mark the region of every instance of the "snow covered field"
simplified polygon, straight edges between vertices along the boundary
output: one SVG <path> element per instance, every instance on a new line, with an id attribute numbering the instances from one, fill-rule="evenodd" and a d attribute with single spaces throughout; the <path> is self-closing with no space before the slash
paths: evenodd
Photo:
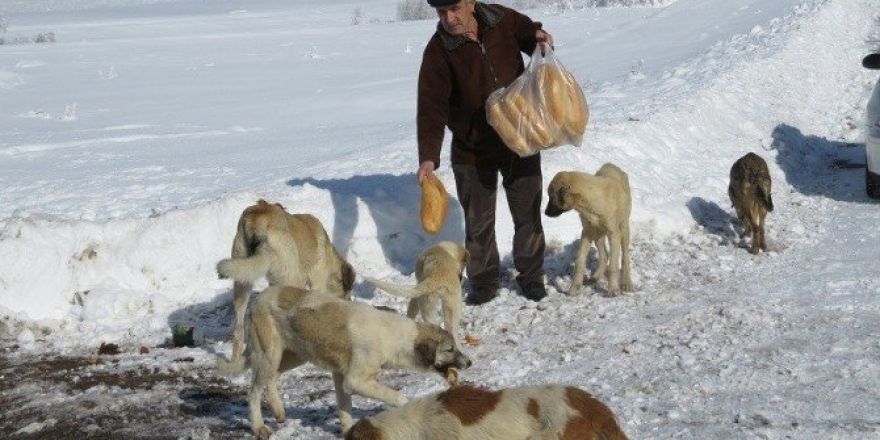
<path id="1" fill-rule="evenodd" d="M 5 41 L 53 32 L 55 43 L 0 44 L 0 333 L 4 348 L 0 364 L 0 432 L 25 438 L 63 438 L 68 433 L 159 438 L 237 438 L 247 434 L 246 377 L 227 383 L 209 370 L 216 352 L 229 352 L 230 282 L 215 279 L 214 264 L 229 253 L 238 213 L 260 196 L 318 216 L 357 272 L 411 283 L 415 255 L 435 240 L 463 240 L 462 211 L 453 203 L 447 227 L 437 238 L 423 234 L 417 220 L 415 85 L 422 47 L 436 26 L 434 20 L 395 22 L 395 1 L 167 0 L 0 0 L 0 14 L 9 21 Z M 579 224 L 575 214 L 544 220 L 549 250 L 546 261 L 551 296 L 537 305 L 516 295 L 509 253 L 513 227 L 506 207 L 500 205 L 497 233 L 507 270 L 500 299 L 465 312 L 466 327 L 484 342 L 468 351 L 476 363 L 462 378 L 490 387 L 546 382 L 575 383 L 593 392 L 613 408 L 630 438 L 813 438 L 880 439 L 880 209 L 863 194 L 863 107 L 878 75 L 861 69 L 860 60 L 878 41 L 879 0 L 680 0 L 662 8 L 536 9 L 525 11 L 554 34 L 559 56 L 584 86 L 592 116 L 583 148 L 563 147 L 543 155 L 545 182 L 560 170 L 594 171 L 611 160 L 629 173 L 633 190 L 633 270 L 640 291 L 617 298 L 605 298 L 602 286 L 586 286 L 578 299 L 565 297 Z M 729 165 L 750 150 L 762 155 L 771 167 L 776 211 L 768 217 L 770 252 L 754 258 L 739 246 L 726 192 Z M 281 378 L 289 421 L 278 428 L 278 438 L 322 439 L 339 435 L 331 382 L 327 374 L 306 366 Z M 381 378 L 413 397 L 443 388 L 439 378 L 391 371 Z M 162 348 L 173 324 L 195 325 L 198 348 Z M 354 290 L 361 300 L 403 309 L 404 303 L 359 283 Z M 91 360 L 102 341 L 120 344 L 124 355 Z M 382 409 L 377 402 L 355 398 L 356 418 Z M 452 189 L 452 172 L 443 162 L 439 176 Z M 357 9 L 364 19 L 351 24 Z"/>

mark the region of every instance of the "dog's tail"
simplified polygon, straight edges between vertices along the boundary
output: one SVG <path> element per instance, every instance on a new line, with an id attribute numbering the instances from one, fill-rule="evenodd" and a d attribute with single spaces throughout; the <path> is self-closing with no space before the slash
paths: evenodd
<path id="1" fill-rule="evenodd" d="M 764 187 L 767 185 L 760 184 L 756 186 L 756 196 L 760 202 L 768 212 L 773 212 L 773 204 L 772 197 L 768 188 Z"/>
<path id="2" fill-rule="evenodd" d="M 412 286 L 402 286 L 396 285 L 370 277 L 364 277 L 364 279 L 380 289 L 393 295 L 405 298 L 412 299 L 420 297 L 428 292 L 420 289 L 420 285 Z"/>
<path id="3" fill-rule="evenodd" d="M 243 257 L 230 258 L 221 260 L 217 265 L 217 271 L 221 278 L 230 278 L 236 281 L 243 282 L 253 282 L 261 278 L 267 274 L 271 266 L 272 259 L 268 252 L 264 251 L 262 246 L 257 249 L 254 255 Z"/>

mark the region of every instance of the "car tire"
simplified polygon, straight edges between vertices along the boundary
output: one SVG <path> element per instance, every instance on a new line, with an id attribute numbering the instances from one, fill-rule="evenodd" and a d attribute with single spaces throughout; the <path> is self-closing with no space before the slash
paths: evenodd
<path id="1" fill-rule="evenodd" d="M 868 197 L 876 199 L 880 199 L 880 174 L 876 174 L 871 172 L 870 170 L 866 168 L 866 190 Z"/>

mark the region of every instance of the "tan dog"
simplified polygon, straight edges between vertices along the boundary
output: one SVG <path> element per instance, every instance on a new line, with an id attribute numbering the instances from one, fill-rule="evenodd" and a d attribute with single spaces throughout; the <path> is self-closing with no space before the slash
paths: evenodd
<path id="1" fill-rule="evenodd" d="M 452 334 L 458 344 L 462 342 L 459 332 L 463 306 L 461 285 L 462 273 L 470 258 L 469 252 L 461 244 L 445 241 L 430 247 L 419 255 L 415 268 L 416 277 L 418 282 L 415 286 L 400 286 L 367 277 L 363 278 L 380 289 L 397 296 L 410 299 L 406 315 L 414 319 L 419 312 L 426 323 L 437 324 L 436 312 L 438 300 L 442 307 L 445 329 Z"/>
<path id="2" fill-rule="evenodd" d="M 243 333 L 245 310 L 254 281 L 266 276 L 270 285 L 287 285 L 325 292 L 343 298 L 348 298 L 355 279 L 355 273 L 352 267 L 337 253 L 319 220 L 308 214 L 288 214 L 280 204 L 270 204 L 261 199 L 255 204 L 245 209 L 240 216 L 232 250 L 232 258 L 221 260 L 216 267 L 220 278 L 230 278 L 235 281 L 233 290 L 235 319 L 233 335 L 233 358 L 239 358 L 243 350 Z"/>
<path id="3" fill-rule="evenodd" d="M 767 251 L 764 226 L 767 213 L 773 211 L 773 204 L 771 196 L 771 179 L 766 162 L 759 156 L 753 153 L 749 153 L 736 161 L 730 170 L 730 181 L 728 193 L 738 218 L 743 226 L 744 233 L 751 235 L 751 247 L 749 251 L 753 254 L 757 254 L 761 250 Z"/>
<path id="4" fill-rule="evenodd" d="M 464 385 L 410 402 L 402 407 L 390 409 L 379 414 L 359 421 L 345 436 L 345 440 L 437 440 L 442 439 L 475 440 L 493 439 L 504 440 L 626 440 L 627 438 L 618 425 L 612 412 L 602 403 L 578 388 L 559 385 L 533 386 L 490 391 Z"/>
<path id="5" fill-rule="evenodd" d="M 439 372 L 444 376 L 449 368 L 468 368 L 472 362 L 459 351 L 451 335 L 438 326 L 421 323 L 394 313 L 375 309 L 368 304 L 343 300 L 330 295 L 286 286 L 271 286 L 259 294 L 252 307 L 247 328 L 247 362 L 239 358 L 230 363 L 218 358 L 218 369 L 225 374 L 241 373 L 249 366 L 254 372 L 248 398 L 253 432 L 260 438 L 267 438 L 271 433 L 263 423 L 260 405 L 263 389 L 267 388 L 270 407 L 278 422 L 284 422 L 285 413 L 277 388 L 277 378 L 280 373 L 308 362 L 333 373 L 340 421 L 344 433 L 351 427 L 351 393 L 377 399 L 394 406 L 405 404 L 408 400 L 403 394 L 378 382 L 376 377 L 383 368 L 399 368 Z"/>
<path id="6" fill-rule="evenodd" d="M 629 248 L 630 241 L 629 222 L 631 210 L 631 198 L 629 182 L 627 174 L 615 165 L 606 162 L 595 175 L 578 172 L 560 172 L 555 175 L 548 188 L 548 204 L 544 214 L 551 217 L 556 217 L 569 210 L 573 209 L 578 212 L 582 225 L 582 231 L 571 285 L 568 294 L 573 296 L 579 294 L 582 286 L 586 268 L 586 260 L 590 244 L 595 242 L 599 256 L 599 265 L 591 278 L 598 279 L 605 275 L 606 268 L 609 273 L 608 295 L 614 296 L 622 291 L 633 291 L 635 287 L 631 280 Z M 606 252 L 605 241 L 606 236 L 610 246 L 610 259 Z"/>

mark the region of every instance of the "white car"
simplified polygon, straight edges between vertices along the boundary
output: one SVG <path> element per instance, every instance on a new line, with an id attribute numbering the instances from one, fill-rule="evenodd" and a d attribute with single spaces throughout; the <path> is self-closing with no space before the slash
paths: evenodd
<path id="1" fill-rule="evenodd" d="M 866 146 L 866 190 L 869 197 L 874 198 L 880 198 L 880 79 L 877 80 L 867 107 L 866 118 L 867 120 L 865 148 Z M 866 56 L 863 60 L 863 67 L 870 69 L 880 69 L 880 52 Z"/>

